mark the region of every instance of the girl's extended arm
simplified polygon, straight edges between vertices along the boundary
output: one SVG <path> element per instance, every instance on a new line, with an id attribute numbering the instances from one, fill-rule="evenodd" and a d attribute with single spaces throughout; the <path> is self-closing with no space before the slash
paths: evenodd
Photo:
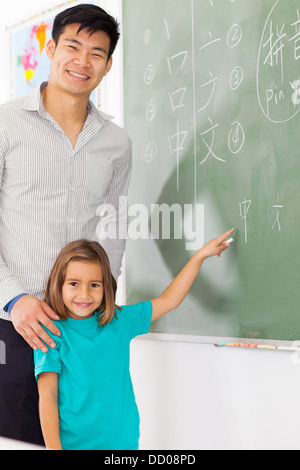
<path id="1" fill-rule="evenodd" d="M 226 244 L 226 239 L 235 229 L 231 229 L 218 238 L 212 240 L 201 248 L 190 260 L 162 294 L 161 296 L 152 300 L 152 306 L 153 310 L 152 317 L 152 322 L 168 312 L 178 307 L 189 291 L 205 259 L 212 256 L 219 255 L 228 248 L 228 244 Z"/>
<path id="2" fill-rule="evenodd" d="M 39 375 L 38 379 L 39 403 L 39 407 L 41 426 L 46 448 L 52 450 L 62 450 L 59 432 L 59 422 L 58 399 L 58 374 L 53 372 L 44 372 Z"/>

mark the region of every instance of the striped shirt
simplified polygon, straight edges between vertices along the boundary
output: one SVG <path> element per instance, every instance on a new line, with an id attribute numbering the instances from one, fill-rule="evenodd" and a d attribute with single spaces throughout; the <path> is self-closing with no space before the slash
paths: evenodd
<path id="1" fill-rule="evenodd" d="M 116 230 L 116 237 L 99 240 L 99 224 L 127 225 L 126 203 L 123 210 L 119 210 L 119 199 L 127 195 L 131 171 L 131 142 L 125 131 L 112 122 L 110 117 L 100 112 L 90 101 L 88 105 L 88 115 L 81 133 L 74 148 L 58 124 L 46 111 L 43 105 L 41 91 L 47 84 L 46 82 L 26 96 L 9 102 L 0 106 L 0 318 L 9 319 L 9 314 L 2 310 L 12 299 L 22 293 L 27 293 L 41 299 L 48 275 L 59 252 L 69 242 L 82 238 L 100 241 L 108 254 L 114 276 L 118 278 L 125 248 L 125 237 L 118 237 L 119 230 Z M 115 208 L 115 215 L 108 217 L 98 208 L 107 203 Z"/>

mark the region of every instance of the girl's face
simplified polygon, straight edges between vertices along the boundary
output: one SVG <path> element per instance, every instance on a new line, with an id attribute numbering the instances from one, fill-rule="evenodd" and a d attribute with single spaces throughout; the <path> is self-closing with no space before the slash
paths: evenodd
<path id="1" fill-rule="evenodd" d="M 92 316 L 102 302 L 104 293 L 103 284 L 103 276 L 101 267 L 98 262 L 80 261 L 70 261 L 67 267 L 66 275 L 64 283 L 62 287 L 62 293 L 63 301 L 68 311 L 68 315 L 70 318 L 81 319 L 88 318 Z"/>

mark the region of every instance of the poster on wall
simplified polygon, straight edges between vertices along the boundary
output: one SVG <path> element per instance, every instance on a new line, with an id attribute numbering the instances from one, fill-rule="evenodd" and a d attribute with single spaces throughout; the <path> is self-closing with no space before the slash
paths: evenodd
<path id="1" fill-rule="evenodd" d="M 69 0 L 39 13 L 16 24 L 8 28 L 10 49 L 9 53 L 10 69 L 10 99 L 21 97 L 31 92 L 37 86 L 43 82 L 48 80 L 51 63 L 46 54 L 46 47 L 47 43 L 51 38 L 51 33 L 54 19 L 57 14 L 66 9 L 79 4 L 86 3 L 100 5 L 101 1 L 93 0 L 86 1 L 82 0 Z M 91 94 L 91 99 L 96 106 L 100 108 L 100 86 Z"/>

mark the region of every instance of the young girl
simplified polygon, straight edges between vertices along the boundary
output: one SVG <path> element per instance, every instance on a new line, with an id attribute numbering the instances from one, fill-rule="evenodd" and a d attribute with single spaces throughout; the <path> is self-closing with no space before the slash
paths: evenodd
<path id="1" fill-rule="evenodd" d="M 209 242 L 196 253 L 160 297 L 133 305 L 119 307 L 115 305 L 116 283 L 111 273 L 108 257 L 100 245 L 94 241 L 81 240 L 70 243 L 60 253 L 54 265 L 46 286 L 45 300 L 51 308 L 59 314 L 61 319 L 57 324 L 61 331 L 61 337 L 55 337 L 56 348 L 48 350 L 46 354 L 39 350 L 34 352 L 35 358 L 35 374 L 37 378 L 40 401 L 40 419 L 46 447 L 50 449 L 82 450 L 131 450 L 138 449 L 139 435 L 139 416 L 129 370 L 129 359 L 130 341 L 137 336 L 148 333 L 151 322 L 177 307 L 182 301 L 190 289 L 204 261 L 208 257 L 221 254 L 228 246 L 225 239 L 233 232 L 233 228 L 220 237 Z"/>

